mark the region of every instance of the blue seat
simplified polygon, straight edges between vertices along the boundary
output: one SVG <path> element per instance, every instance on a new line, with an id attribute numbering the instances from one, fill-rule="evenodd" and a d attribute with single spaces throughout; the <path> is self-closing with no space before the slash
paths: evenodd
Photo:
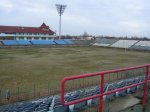
<path id="1" fill-rule="evenodd" d="M 126 86 L 126 81 L 125 80 L 115 83 L 114 84 L 114 85 L 117 89 L 122 88 Z M 116 92 L 116 96 L 119 97 L 128 95 L 127 94 L 127 90 L 121 90 L 123 91 Z"/>
<path id="2" fill-rule="evenodd" d="M 94 98 L 93 100 L 92 98 L 91 105 L 91 106 L 95 106 L 99 104 L 100 98 Z"/>
<path id="3" fill-rule="evenodd" d="M 31 45 L 31 43 L 27 40 L 16 40 L 19 45 Z"/>
<path id="4" fill-rule="evenodd" d="M 54 40 L 55 43 L 59 45 L 66 45 L 67 43 L 61 39 L 62 40 Z"/>
<path id="5" fill-rule="evenodd" d="M 55 43 L 54 44 L 53 40 L 31 40 L 30 42 L 34 45 L 54 45 Z"/>
<path id="6" fill-rule="evenodd" d="M 36 108 L 35 107 L 35 111 L 39 111 L 44 110 L 48 111 L 48 106 L 44 105 Z"/>
<path id="7" fill-rule="evenodd" d="M 49 40 L 50 44 L 51 45 L 55 45 L 56 44 L 53 40 Z"/>
<path id="8" fill-rule="evenodd" d="M 139 82 L 143 82 L 145 80 L 145 76 L 139 76 L 141 77 L 137 77 L 139 78 Z M 144 84 L 137 86 L 137 89 L 143 90 L 144 88 Z"/>
<path id="9" fill-rule="evenodd" d="M 69 107 L 67 106 L 63 106 L 60 104 L 61 105 L 56 105 L 54 108 L 54 112 L 68 112 L 69 111 Z"/>
<path id="10" fill-rule="evenodd" d="M 78 111 L 83 110 L 87 108 L 87 102 L 85 101 L 83 102 L 81 102 L 74 105 L 74 111 Z"/>
<path id="11" fill-rule="evenodd" d="M 117 87 L 116 88 L 115 84 L 108 84 L 107 88 L 106 86 L 105 92 L 112 91 L 110 90 L 115 90 Z M 106 95 L 106 100 L 110 101 L 114 99 L 115 99 L 116 95 L 116 93 L 112 93 L 108 95 Z"/>
<path id="12" fill-rule="evenodd" d="M 50 106 L 52 101 L 53 97 L 48 97 L 50 98 L 46 98 L 48 99 L 43 102 L 43 103 Z"/>
<path id="13" fill-rule="evenodd" d="M 138 83 L 138 80 L 136 79 L 129 79 L 127 80 L 126 81 L 126 86 L 127 86 Z M 129 93 L 135 93 L 137 88 L 136 86 L 134 87 L 128 88 L 127 91 Z"/>
<path id="14" fill-rule="evenodd" d="M 12 46 L 19 45 L 16 40 L 4 40 L 2 41 L 3 45 L 10 46 Z"/>
<path id="15" fill-rule="evenodd" d="M 69 39 L 64 39 L 64 41 L 68 44 L 73 44 L 73 41 Z"/>

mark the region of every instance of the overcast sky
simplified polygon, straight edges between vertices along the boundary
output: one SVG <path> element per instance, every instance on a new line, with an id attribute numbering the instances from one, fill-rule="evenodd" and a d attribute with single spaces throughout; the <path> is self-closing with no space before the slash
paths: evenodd
<path id="1" fill-rule="evenodd" d="M 44 22 L 49 25 L 52 30 L 58 32 L 58 27 L 59 17 L 56 9 L 55 4 L 63 4 L 67 5 L 65 12 L 62 17 L 62 34 L 77 35 L 81 35 L 85 32 L 92 35 L 98 35 L 121 36 L 142 36 L 150 37 L 150 0 L 0 0 L 0 25 L 12 25 L 31 26 L 35 26 L 35 27 L 39 26 Z"/>

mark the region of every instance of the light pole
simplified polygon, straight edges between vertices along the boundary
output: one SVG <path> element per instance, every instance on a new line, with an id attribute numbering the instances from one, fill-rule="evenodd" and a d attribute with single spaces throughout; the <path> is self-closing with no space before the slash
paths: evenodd
<path id="1" fill-rule="evenodd" d="M 64 11 L 67 6 L 68 5 L 56 4 L 56 7 L 60 18 L 59 21 L 59 39 L 61 39 L 61 17 L 64 12 Z"/>

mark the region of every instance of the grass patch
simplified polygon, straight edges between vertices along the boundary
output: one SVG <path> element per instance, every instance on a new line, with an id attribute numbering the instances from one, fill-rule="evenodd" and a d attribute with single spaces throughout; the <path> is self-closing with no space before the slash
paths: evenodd
<path id="1" fill-rule="evenodd" d="M 97 47 L 55 47 L 51 48 L 34 48 L 4 49 L 0 49 L 0 90 L 4 90 L 9 88 L 13 89 L 14 88 L 20 87 L 31 88 L 34 84 L 38 86 L 40 90 L 46 90 L 49 83 L 51 88 L 55 87 L 59 87 L 61 79 L 66 76 L 77 75 L 85 73 L 88 73 L 100 71 L 117 68 L 126 67 L 143 64 L 150 63 L 150 53 L 146 52 L 130 51 L 125 52 L 124 50 L 118 49 L 99 48 Z"/>

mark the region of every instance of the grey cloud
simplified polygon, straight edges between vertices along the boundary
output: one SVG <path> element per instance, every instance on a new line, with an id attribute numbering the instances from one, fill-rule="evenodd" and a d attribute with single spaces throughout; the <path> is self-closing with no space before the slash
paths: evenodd
<path id="1" fill-rule="evenodd" d="M 113 35 L 120 36 L 133 35 L 146 36 L 150 36 L 149 30 L 149 26 L 148 25 L 150 21 L 150 17 L 149 13 L 150 7 L 150 1 L 148 0 L 85 0 L 87 1 L 79 0 L 0 0 L 0 10 L 4 16 L 0 15 L 2 24 L 6 25 L 8 24 L 13 25 L 18 24 L 20 23 L 24 25 L 37 26 L 43 22 L 43 21 L 50 25 L 50 27 L 57 31 L 58 27 L 58 16 L 55 5 L 57 3 L 66 4 L 67 8 L 62 18 L 63 26 L 62 25 L 63 34 L 68 34 L 79 35 L 83 32 L 86 31 L 94 35 Z M 12 18 L 12 20 L 6 19 L 7 18 Z"/>

